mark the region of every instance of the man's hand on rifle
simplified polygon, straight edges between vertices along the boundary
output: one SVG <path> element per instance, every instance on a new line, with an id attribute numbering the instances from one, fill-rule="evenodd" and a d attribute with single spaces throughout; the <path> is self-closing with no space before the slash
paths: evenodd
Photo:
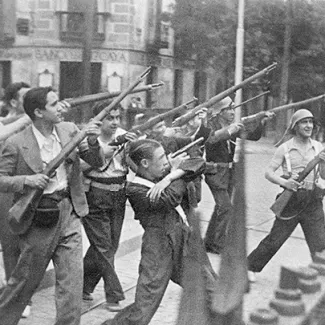
<path id="1" fill-rule="evenodd" d="M 300 188 L 303 186 L 303 182 L 300 183 L 295 180 L 296 179 L 290 178 L 286 180 L 283 183 L 283 185 L 286 189 L 291 190 L 295 192 Z"/>
<path id="2" fill-rule="evenodd" d="M 236 134 L 244 128 L 244 125 L 241 123 L 233 123 L 229 125 L 227 130 L 230 135 Z"/>
<path id="3" fill-rule="evenodd" d="M 204 121 L 205 120 L 207 116 L 208 108 L 204 107 L 201 109 L 196 113 L 201 121 Z"/>
<path id="4" fill-rule="evenodd" d="M 135 133 L 131 132 L 128 132 L 124 135 L 126 140 L 129 141 L 133 141 L 138 139 L 138 137 Z"/>
<path id="5" fill-rule="evenodd" d="M 59 102 L 60 107 L 61 105 L 61 110 L 63 113 L 67 113 L 68 111 L 71 107 L 71 106 L 67 101 L 63 100 Z"/>
<path id="6" fill-rule="evenodd" d="M 35 189 L 45 189 L 46 185 L 47 186 L 50 179 L 47 175 L 43 174 L 36 174 L 32 175 L 29 175 L 25 177 L 25 180 L 24 185 Z"/>
<path id="7" fill-rule="evenodd" d="M 97 143 L 97 139 L 101 132 L 100 128 L 101 128 L 102 123 L 101 121 L 91 120 L 90 121 L 85 127 L 85 131 L 88 137 L 88 142 L 90 145 L 94 145 Z"/>
<path id="8" fill-rule="evenodd" d="M 271 112 L 265 111 L 265 116 L 262 118 L 261 123 L 263 125 L 265 125 L 266 122 L 274 118 L 277 115 L 273 112 Z"/>
<path id="9" fill-rule="evenodd" d="M 171 167 L 171 169 L 168 175 L 167 175 L 153 187 L 147 192 L 147 196 L 149 196 L 151 202 L 155 202 L 158 201 L 164 189 L 168 186 L 169 186 L 172 181 L 182 176 L 185 172 L 180 169 L 179 168 L 180 164 L 185 160 L 189 159 L 191 157 L 185 152 L 182 153 L 173 158 L 172 154 L 168 155 L 168 159 Z"/>
<path id="10" fill-rule="evenodd" d="M 191 157 L 185 152 L 183 152 L 175 157 L 171 154 L 168 155 L 168 160 L 171 167 L 171 171 L 177 170 L 183 161 L 188 159 Z"/>

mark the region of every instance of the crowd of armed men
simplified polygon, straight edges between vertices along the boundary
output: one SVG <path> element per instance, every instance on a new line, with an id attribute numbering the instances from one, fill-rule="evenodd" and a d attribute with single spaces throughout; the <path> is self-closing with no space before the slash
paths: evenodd
<path id="1" fill-rule="evenodd" d="M 69 107 L 68 101 L 60 101 L 56 92 L 50 87 L 33 88 L 23 82 L 9 84 L 5 90 L 0 129 L 1 152 L 0 165 L 0 185 L 1 197 L 0 236 L 5 274 L 1 284 L 0 301 L 0 325 L 14 325 L 31 313 L 33 296 L 41 281 L 49 263 L 53 261 L 55 272 L 55 285 L 56 325 L 80 325 L 82 300 L 90 301 L 96 285 L 103 279 L 107 310 L 117 312 L 111 324 L 148 325 L 161 301 L 170 280 L 182 286 L 184 256 L 189 248 L 191 229 L 188 220 L 189 211 L 194 210 L 201 198 L 201 185 L 204 180 L 213 194 L 215 205 L 206 233 L 201 242 L 204 252 L 221 255 L 225 247 L 229 221 L 235 213 L 232 202 L 232 193 L 236 185 L 234 177 L 234 156 L 237 136 L 256 141 L 261 138 L 265 122 L 275 116 L 271 113 L 265 113 L 252 130 L 246 130 L 243 124 L 235 121 L 234 103 L 228 96 L 208 108 L 201 108 L 183 127 L 173 128 L 161 120 L 141 134 L 132 132 L 132 126 L 142 125 L 155 116 L 152 110 L 144 110 L 136 116 L 130 130 L 124 130 L 121 105 L 115 105 L 102 120 L 93 119 L 81 129 L 71 122 L 64 121 L 64 116 Z M 301 224 L 311 256 L 325 248 L 324 212 L 322 206 L 323 191 L 317 186 L 319 178 L 325 178 L 325 154 L 321 143 L 315 140 L 316 122 L 312 113 L 306 109 L 298 109 L 293 115 L 285 133 L 266 169 L 265 176 L 269 181 L 292 191 L 305 203 L 293 217 L 275 218 L 271 231 L 248 257 L 248 279 L 253 282 L 255 273 L 261 271 L 288 238 L 297 225 Z M 118 249 L 127 199 L 134 211 L 134 217 L 143 227 L 141 258 L 134 302 L 127 307 L 121 303 L 125 298 L 119 276 L 114 267 L 114 255 Z M 317 154 L 321 163 L 301 182 L 297 181 L 297 176 Z M 50 173 L 44 172 L 69 144 L 71 148 Z M 100 101 L 93 106 L 94 117 L 109 105 L 112 101 Z M 91 244 L 84 256 L 82 249 L 82 225 Z M 218 278 L 207 258 L 204 266 L 213 278 Z M 24 208 L 24 202 L 31 197 L 33 203 Z M 278 176 L 277 170 L 282 167 L 283 177 Z M 197 146 L 188 145 L 199 139 Z"/>

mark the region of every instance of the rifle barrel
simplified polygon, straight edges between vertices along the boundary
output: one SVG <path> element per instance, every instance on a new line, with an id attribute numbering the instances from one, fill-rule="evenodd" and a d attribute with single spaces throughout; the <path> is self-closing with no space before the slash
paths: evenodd
<path id="1" fill-rule="evenodd" d="M 174 158 L 179 155 L 185 152 L 196 145 L 203 141 L 204 139 L 205 138 L 201 137 L 199 138 L 185 146 L 180 149 L 172 154 L 172 158 Z"/>
<path id="2" fill-rule="evenodd" d="M 313 103 L 313 102 L 321 100 L 325 98 L 325 94 L 323 94 L 318 96 L 301 101 L 288 104 L 276 107 L 271 109 L 267 111 L 263 111 L 244 117 L 241 120 L 242 123 L 245 123 L 253 121 L 261 117 L 266 113 L 264 112 L 272 112 L 276 113 L 283 110 L 289 110 L 287 109 L 297 108 Z"/>
<path id="3" fill-rule="evenodd" d="M 238 107 L 242 106 L 250 102 L 263 96 L 271 92 L 269 91 L 265 91 L 267 92 L 264 92 L 260 94 L 245 101 L 233 107 L 234 109 Z"/>
<path id="4" fill-rule="evenodd" d="M 325 94 L 322 94 L 322 95 L 311 98 L 301 101 L 284 105 L 270 109 L 269 111 L 276 113 L 277 112 L 285 109 L 298 108 L 302 106 L 307 105 L 316 101 L 321 100 L 325 98 Z"/>
<path id="5" fill-rule="evenodd" d="M 146 122 L 144 124 L 133 127 L 129 132 L 134 132 L 136 133 L 140 131 L 141 132 L 166 119 L 172 117 L 176 114 L 180 113 L 183 110 L 188 108 L 188 106 L 197 101 L 197 97 L 192 97 L 194 98 L 188 101 L 189 102 L 184 103 L 179 106 L 168 111 L 160 114 L 151 118 Z"/>
<path id="6" fill-rule="evenodd" d="M 178 126 L 182 126 L 195 116 L 196 112 L 204 107 L 208 108 L 212 106 L 224 98 L 228 96 L 239 89 L 244 87 L 249 84 L 256 79 L 257 79 L 273 70 L 276 67 L 277 63 L 273 63 L 273 64 L 267 67 L 248 78 L 243 81 L 240 83 L 231 87 L 211 98 L 207 101 L 199 105 L 194 108 L 189 112 L 175 120 L 173 124 L 174 127 Z"/>
<path id="7" fill-rule="evenodd" d="M 116 92 L 106 92 L 95 94 L 87 95 L 75 98 L 70 98 L 64 100 L 67 102 L 73 107 L 84 104 L 99 101 L 117 97 L 121 94 L 121 90 Z M 159 83 L 146 85 L 133 90 L 128 94 L 132 94 L 147 91 L 151 91 L 159 88 L 165 84 L 161 82 Z"/>

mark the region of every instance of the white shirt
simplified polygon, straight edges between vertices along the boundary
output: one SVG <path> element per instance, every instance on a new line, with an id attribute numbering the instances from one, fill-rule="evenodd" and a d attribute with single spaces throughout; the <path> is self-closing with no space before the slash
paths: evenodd
<path id="1" fill-rule="evenodd" d="M 43 165 L 43 170 L 47 165 L 52 160 L 61 152 L 62 148 L 61 143 L 55 128 L 53 128 L 52 134 L 47 138 L 32 124 L 32 129 L 35 136 L 40 149 L 40 154 L 42 159 Z M 47 186 L 44 190 L 44 194 L 49 194 L 54 192 L 65 188 L 68 186 L 66 169 L 63 163 L 56 169 L 54 176 L 50 178 L 50 180 Z"/>
<path id="2" fill-rule="evenodd" d="M 125 176 L 128 172 L 128 168 L 125 159 L 126 159 L 125 154 L 125 149 L 120 150 L 120 146 L 116 151 L 111 158 L 107 159 L 107 164 L 103 171 L 92 170 L 89 173 L 90 176 L 102 178 L 108 178 Z M 126 131 L 121 128 L 117 128 L 116 132 L 112 138 L 109 142 L 116 140 L 116 138 L 120 135 L 127 133 Z M 99 145 L 103 148 L 108 145 L 105 141 L 104 143 L 98 136 Z"/>

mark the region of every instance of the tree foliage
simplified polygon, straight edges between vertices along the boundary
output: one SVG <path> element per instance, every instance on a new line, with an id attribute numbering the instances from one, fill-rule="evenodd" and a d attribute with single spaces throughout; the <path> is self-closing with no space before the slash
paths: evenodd
<path id="1" fill-rule="evenodd" d="M 220 72 L 226 74 L 228 78 L 232 78 L 234 72 L 237 20 L 237 1 L 233 0 L 176 0 L 172 22 L 176 38 L 175 55 L 185 58 L 195 58 L 199 68 L 211 67 Z M 292 11 L 292 29 L 290 53 L 288 98 L 295 101 L 314 96 L 324 92 L 325 74 L 325 0 L 294 0 Z M 285 0 L 245 0 L 245 38 L 244 71 L 254 71 L 259 70 L 274 62 L 279 62 L 279 68 L 276 73 L 272 73 L 271 89 L 275 96 L 279 94 L 281 65 L 283 54 L 285 23 Z"/>

